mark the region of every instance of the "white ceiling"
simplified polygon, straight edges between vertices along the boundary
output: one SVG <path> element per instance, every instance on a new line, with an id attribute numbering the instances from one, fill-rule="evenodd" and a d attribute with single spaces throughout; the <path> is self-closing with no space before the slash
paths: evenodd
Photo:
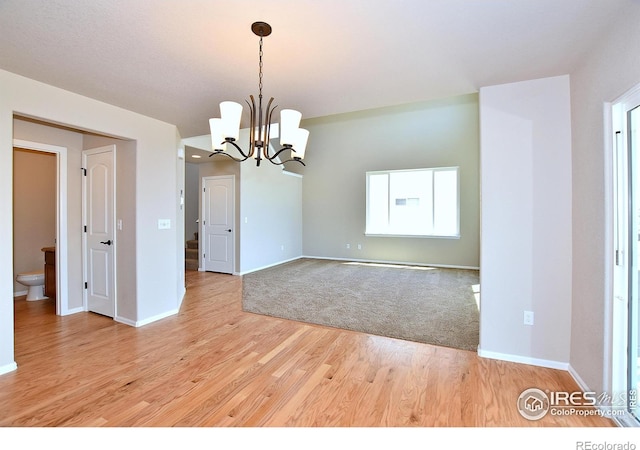
<path id="1" fill-rule="evenodd" d="M 254 21 L 267 21 L 273 28 L 273 34 L 264 40 L 264 96 L 274 96 L 279 107 L 299 109 L 308 118 L 475 92 L 482 86 L 570 73 L 598 40 L 614 25 L 616 15 L 624 13 L 624 7 L 639 7 L 637 0 L 39 0 L 0 0 L 0 68 L 177 125 L 183 138 L 208 134 L 208 119 L 219 115 L 219 101 L 232 100 L 239 102 L 258 93 L 258 39 L 249 28 Z"/>

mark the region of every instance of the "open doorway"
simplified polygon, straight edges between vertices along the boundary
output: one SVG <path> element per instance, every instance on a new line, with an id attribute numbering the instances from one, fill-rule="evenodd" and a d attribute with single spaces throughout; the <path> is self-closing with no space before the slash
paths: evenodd
<path id="1" fill-rule="evenodd" d="M 57 155 L 53 153 L 23 149 L 14 146 L 13 163 L 13 256 L 14 278 L 14 297 L 25 296 L 28 301 L 55 300 L 56 294 L 55 272 L 44 269 L 50 259 L 50 266 L 55 267 L 55 258 L 46 258 L 46 254 L 55 255 L 55 247 L 57 239 Z"/>
<path id="2" fill-rule="evenodd" d="M 42 294 L 55 303 L 56 314 L 63 315 L 67 313 L 67 290 L 64 281 L 67 268 L 66 219 L 66 148 L 57 146 L 16 139 L 14 143 L 14 237 L 14 281 L 18 274 L 33 273 L 42 273 L 43 286 L 36 285 L 35 289 L 42 289 Z M 14 290 L 15 294 L 21 294 L 19 282 L 15 281 Z"/>
<path id="3" fill-rule="evenodd" d="M 57 196 L 55 201 L 57 205 L 57 234 L 55 238 L 56 294 L 56 315 L 67 315 L 87 311 L 87 307 L 84 300 L 85 282 L 83 269 L 82 243 L 84 224 L 82 213 L 82 186 L 83 182 L 82 157 L 82 150 L 108 145 L 115 145 L 119 155 L 118 161 L 117 218 L 117 233 L 119 242 L 127 251 L 120 253 L 116 265 L 121 271 L 115 288 L 117 296 L 128 299 L 135 298 L 136 283 L 135 254 L 135 231 L 136 227 L 135 206 L 135 174 L 136 142 L 103 135 L 16 115 L 14 119 L 14 146 L 27 150 L 53 154 L 57 160 L 57 184 L 52 187 Z M 135 302 L 125 301 L 119 311 L 125 311 L 128 317 L 135 317 Z M 44 245 L 39 245 L 37 249 L 39 253 Z"/>

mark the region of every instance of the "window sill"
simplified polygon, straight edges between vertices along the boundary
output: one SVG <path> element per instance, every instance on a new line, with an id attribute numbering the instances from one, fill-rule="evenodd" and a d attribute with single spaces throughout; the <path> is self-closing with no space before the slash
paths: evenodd
<path id="1" fill-rule="evenodd" d="M 460 239 L 461 235 L 452 235 L 454 236 L 449 235 L 445 236 L 435 235 L 414 235 L 392 234 L 383 234 L 369 233 L 365 233 L 365 236 L 370 237 L 381 237 L 404 238 L 427 238 L 444 239 Z"/>

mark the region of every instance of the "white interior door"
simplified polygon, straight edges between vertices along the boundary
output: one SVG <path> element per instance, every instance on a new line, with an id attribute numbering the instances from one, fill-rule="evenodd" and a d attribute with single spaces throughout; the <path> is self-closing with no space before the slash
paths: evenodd
<path id="1" fill-rule="evenodd" d="M 115 198 L 115 146 L 112 145 L 83 151 L 84 182 L 83 187 L 84 248 L 85 290 L 85 304 L 88 310 L 110 317 L 115 317 L 115 276 L 114 255 L 115 251 L 114 232 Z"/>
<path id="2" fill-rule="evenodd" d="M 203 206 L 202 231 L 203 245 L 202 256 L 204 270 L 230 274 L 234 272 L 235 234 L 234 226 L 235 210 L 235 181 L 233 176 L 222 176 L 218 177 L 203 177 Z"/>

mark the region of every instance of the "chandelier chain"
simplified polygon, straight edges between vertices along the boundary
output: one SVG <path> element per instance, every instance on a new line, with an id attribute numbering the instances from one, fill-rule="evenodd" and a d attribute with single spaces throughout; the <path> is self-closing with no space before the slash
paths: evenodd
<path id="1" fill-rule="evenodd" d="M 260 36 L 259 47 L 259 96 L 260 100 L 262 98 L 263 78 L 262 67 L 263 69 L 263 38 L 264 37 Z"/>

